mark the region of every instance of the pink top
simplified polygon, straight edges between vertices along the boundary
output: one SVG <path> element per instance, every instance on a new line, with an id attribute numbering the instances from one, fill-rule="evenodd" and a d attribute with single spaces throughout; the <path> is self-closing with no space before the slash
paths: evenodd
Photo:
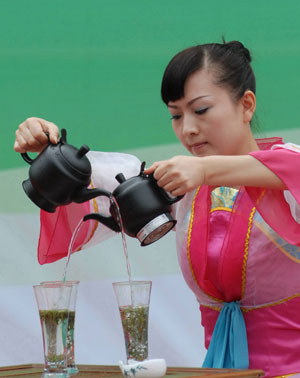
<path id="1" fill-rule="evenodd" d="M 250 368 L 265 370 L 266 376 L 276 376 L 300 371 L 300 361 L 298 354 L 300 343 L 300 325 L 298 313 L 300 309 L 300 225 L 291 214 L 291 210 L 282 191 L 268 190 L 257 188 L 241 188 L 239 192 L 229 188 L 214 188 L 203 186 L 196 192 L 184 216 L 178 209 L 181 220 L 177 226 L 177 242 L 179 259 L 184 276 L 188 284 L 194 292 L 200 304 L 203 325 L 205 329 L 205 343 L 208 347 L 223 302 L 239 301 L 245 320 L 247 332 Z M 256 151 L 250 154 L 258 159 L 282 179 L 293 196 L 295 207 L 300 202 L 299 181 L 294 172 L 300 171 L 300 157 L 298 152 L 279 145 L 272 150 Z"/>

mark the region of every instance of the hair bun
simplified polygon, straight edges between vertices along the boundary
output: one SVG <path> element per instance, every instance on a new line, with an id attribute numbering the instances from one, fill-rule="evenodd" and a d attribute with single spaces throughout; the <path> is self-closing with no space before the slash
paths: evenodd
<path id="1" fill-rule="evenodd" d="M 241 42 L 237 41 L 232 41 L 228 42 L 224 42 L 224 45 L 228 47 L 231 51 L 237 54 L 243 55 L 249 63 L 250 63 L 252 59 L 251 58 L 250 52 Z"/>

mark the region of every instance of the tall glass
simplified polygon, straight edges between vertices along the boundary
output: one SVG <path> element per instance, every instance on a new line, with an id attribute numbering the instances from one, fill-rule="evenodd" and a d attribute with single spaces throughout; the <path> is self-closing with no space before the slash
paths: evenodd
<path id="1" fill-rule="evenodd" d="M 118 303 L 123 330 L 125 342 L 127 362 L 128 363 L 135 361 L 145 361 L 148 357 L 148 330 L 149 308 L 152 281 L 127 281 L 125 282 L 117 282 L 113 283 L 114 290 Z"/>
<path id="2" fill-rule="evenodd" d="M 76 367 L 75 360 L 75 341 L 74 336 L 76 308 L 76 304 L 77 296 L 79 281 L 66 281 L 64 282 L 73 287 L 72 291 L 69 306 L 69 320 L 68 324 L 66 344 L 67 352 L 67 370 L 70 375 L 76 375 L 80 370 Z M 49 283 L 49 281 L 45 281 L 40 284 L 44 285 Z M 51 281 L 54 282 L 62 282 L 60 281 Z"/>
<path id="3" fill-rule="evenodd" d="M 68 325 L 69 321 L 69 307 L 73 288 L 71 284 L 60 282 L 50 282 L 39 285 L 34 285 L 33 287 L 39 311 L 43 339 L 44 357 L 45 360 L 43 378 L 65 378 L 69 377 L 67 370 L 67 350 L 66 346 Z"/>

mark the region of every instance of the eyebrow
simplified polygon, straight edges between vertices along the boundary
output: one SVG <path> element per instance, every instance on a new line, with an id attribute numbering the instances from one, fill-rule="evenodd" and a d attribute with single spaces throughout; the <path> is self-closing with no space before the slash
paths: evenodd
<path id="1" fill-rule="evenodd" d="M 188 102 L 188 105 L 190 105 L 197 100 L 201 98 L 210 97 L 210 95 L 206 95 L 202 96 L 199 96 L 195 98 Z M 168 103 L 167 107 L 178 109 L 176 108 L 179 108 L 175 105 L 169 105 Z"/>

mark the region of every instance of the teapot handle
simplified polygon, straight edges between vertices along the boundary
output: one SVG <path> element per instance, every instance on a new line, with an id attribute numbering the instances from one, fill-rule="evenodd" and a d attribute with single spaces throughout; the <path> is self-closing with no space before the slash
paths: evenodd
<path id="1" fill-rule="evenodd" d="M 177 202 L 183 198 L 184 196 L 185 195 L 175 196 L 170 196 L 164 189 L 160 188 L 162 193 L 165 198 L 171 205 Z"/>
<path id="2" fill-rule="evenodd" d="M 25 152 L 26 153 L 21 153 L 22 158 L 26 161 L 24 162 L 26 162 L 31 165 L 35 159 L 31 159 L 27 153 Z M 51 144 L 49 136 L 49 134 L 50 133 L 46 132 L 45 133 L 48 139 L 48 144 Z"/>
<path id="3" fill-rule="evenodd" d="M 163 196 L 168 202 L 171 205 L 177 202 L 183 198 L 184 196 L 185 195 L 175 196 L 171 196 L 162 188 L 157 185 L 157 182 L 154 177 L 153 174 L 150 174 L 149 176 L 156 184 Z"/>
<path id="4" fill-rule="evenodd" d="M 29 164 L 31 165 L 33 163 L 34 159 L 31 159 L 27 153 L 25 152 L 26 153 L 21 153 L 22 158 Z"/>
<path id="5" fill-rule="evenodd" d="M 182 199 L 184 195 L 174 197 L 174 196 L 171 197 L 164 189 L 159 187 L 157 184 L 157 182 L 153 175 L 153 173 L 147 176 L 154 181 L 156 185 L 159 189 L 163 196 L 167 201 L 170 205 L 171 205 L 177 202 Z M 145 161 L 143 161 L 141 165 L 141 167 L 139 175 L 144 175 Z"/>

